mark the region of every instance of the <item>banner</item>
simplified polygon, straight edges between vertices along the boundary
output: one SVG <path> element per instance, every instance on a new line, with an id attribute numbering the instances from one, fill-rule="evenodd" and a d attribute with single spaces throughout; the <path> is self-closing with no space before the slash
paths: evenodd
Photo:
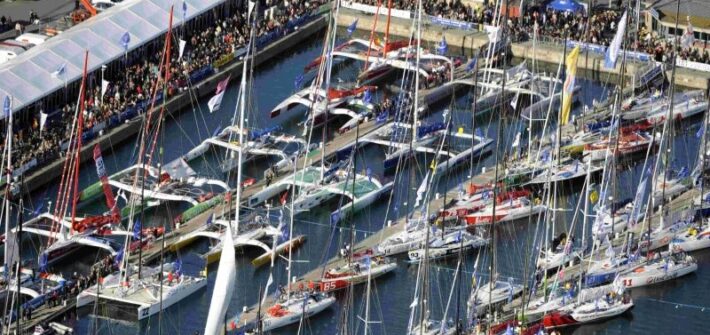
<path id="1" fill-rule="evenodd" d="M 447 27 L 455 28 L 463 30 L 477 30 L 477 25 L 473 23 L 460 21 L 451 19 L 442 18 L 434 16 L 428 16 L 429 19 L 433 24 L 442 26 Z"/>
<path id="2" fill-rule="evenodd" d="M 619 22 L 618 28 L 616 33 L 609 47 L 606 51 L 605 56 L 604 67 L 608 69 L 613 69 L 615 68 L 620 49 L 621 49 L 621 44 L 624 38 L 625 34 L 627 19 L 627 12 L 624 12 Z"/>
<path id="3" fill-rule="evenodd" d="M 377 13 L 377 7 L 375 6 L 366 5 L 358 3 L 350 2 L 343 2 L 342 7 L 348 8 L 368 13 L 375 14 Z M 391 9 L 391 16 L 406 19 L 412 18 L 412 15 L 410 11 L 404 10 L 395 9 Z M 380 10 L 380 13 L 386 13 L 387 9 L 384 5 Z"/>
<path id="4" fill-rule="evenodd" d="M 567 57 L 566 62 L 567 69 L 566 74 L 566 78 L 563 87 L 563 97 L 559 123 L 563 125 L 568 123 L 572 102 L 572 96 L 574 89 L 577 66 L 577 62 L 580 51 L 580 47 L 575 47 Z"/>

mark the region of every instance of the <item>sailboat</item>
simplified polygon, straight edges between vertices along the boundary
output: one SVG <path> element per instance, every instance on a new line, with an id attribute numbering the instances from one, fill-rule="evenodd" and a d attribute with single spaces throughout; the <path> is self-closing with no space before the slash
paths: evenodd
<path id="1" fill-rule="evenodd" d="M 135 308 L 136 316 L 138 320 L 147 318 L 175 304 L 206 286 L 207 282 L 206 277 L 192 276 L 182 272 L 182 263 L 178 261 L 153 267 L 143 266 L 140 257 L 143 248 L 138 248 L 139 258 L 137 266 L 131 266 L 128 261 L 130 243 L 127 235 L 123 249 L 116 256 L 116 261 L 120 263 L 118 272 L 108 276 L 95 285 L 81 292 L 77 297 L 77 308 L 91 304 L 99 300 L 104 300 L 112 303 L 127 305 L 131 308 Z M 168 29 L 166 35 L 165 48 L 161 56 L 161 69 L 157 84 L 169 82 L 170 73 L 170 59 L 173 11 L 171 7 Z M 155 143 L 154 139 L 148 137 L 148 133 L 151 129 L 151 124 L 155 117 L 156 108 L 152 105 L 145 119 L 142 135 L 139 140 L 139 164 L 145 165 L 144 156 L 147 152 L 147 146 L 150 142 Z M 140 221 L 133 221 L 133 212 L 129 218 L 134 238 L 139 238 L 141 229 Z M 152 125 L 155 136 L 159 133 L 164 108 L 164 104 L 157 116 L 158 123 Z M 129 206 L 134 209 L 139 201 L 144 200 L 141 193 L 141 200 L 135 194 L 130 197 Z M 134 187 L 136 187 L 140 178 L 134 178 Z"/>

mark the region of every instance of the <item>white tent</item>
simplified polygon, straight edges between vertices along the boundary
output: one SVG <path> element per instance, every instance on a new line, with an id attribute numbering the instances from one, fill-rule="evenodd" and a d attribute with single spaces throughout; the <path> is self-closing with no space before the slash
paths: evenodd
<path id="1" fill-rule="evenodd" d="M 77 25 L 18 56 L 0 66 L 0 100 L 5 96 L 13 96 L 13 110 L 18 110 L 35 102 L 81 77 L 84 51 L 89 49 L 89 72 L 99 69 L 102 65 L 124 56 L 125 50 L 120 39 L 127 31 L 130 36 L 128 52 L 141 46 L 165 33 L 168 28 L 170 7 L 174 5 L 173 26 L 179 26 L 183 21 L 183 0 L 143 0 L 141 1 L 130 1 L 117 5 L 82 23 Z M 187 21 L 223 3 L 225 0 L 184 0 L 187 9 L 185 18 Z M 65 70 L 60 74 L 54 73 L 63 66 Z M 0 112 L 0 119 L 5 117 Z"/>

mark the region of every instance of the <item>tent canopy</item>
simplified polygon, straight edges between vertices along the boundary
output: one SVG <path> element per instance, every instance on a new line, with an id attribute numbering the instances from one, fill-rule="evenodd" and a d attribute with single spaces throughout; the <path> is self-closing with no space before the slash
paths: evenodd
<path id="1" fill-rule="evenodd" d="M 548 4 L 547 7 L 552 9 L 556 11 L 560 11 L 577 12 L 584 11 L 584 8 L 585 7 L 573 0 L 554 0 Z"/>
<path id="2" fill-rule="evenodd" d="M 184 0 L 186 11 L 183 13 L 183 0 L 145 0 L 126 2 L 115 6 L 86 21 L 79 24 L 37 46 L 30 49 L 0 66 L 0 101 L 6 96 L 12 96 L 12 110 L 16 111 L 30 105 L 64 86 L 81 78 L 85 50 L 89 51 L 88 71 L 92 72 L 131 51 L 153 40 L 168 30 L 170 7 L 174 5 L 173 27 L 183 24 L 183 18 L 187 21 L 223 3 L 225 0 Z M 130 37 L 127 49 L 124 49 L 121 39 L 126 32 Z M 4 113 L 0 113 L 0 119 L 5 118 Z"/>

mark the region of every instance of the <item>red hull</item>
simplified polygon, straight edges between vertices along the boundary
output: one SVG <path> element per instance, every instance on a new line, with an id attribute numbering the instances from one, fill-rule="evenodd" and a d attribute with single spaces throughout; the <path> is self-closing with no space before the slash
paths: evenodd
<path id="1" fill-rule="evenodd" d="M 579 323 L 572 318 L 570 314 L 563 313 L 557 312 L 553 312 L 549 314 L 546 314 L 543 318 L 543 324 L 545 328 L 551 328 L 568 326 L 573 325 Z"/>

